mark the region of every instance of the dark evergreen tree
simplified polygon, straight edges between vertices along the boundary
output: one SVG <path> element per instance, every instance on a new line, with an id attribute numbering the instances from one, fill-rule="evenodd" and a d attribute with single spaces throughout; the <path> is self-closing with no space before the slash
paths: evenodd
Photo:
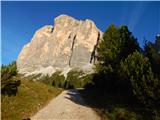
<path id="1" fill-rule="evenodd" d="M 154 78 L 154 75 L 152 71 L 151 65 L 148 58 L 143 55 L 137 51 L 132 54 L 131 54 L 123 61 L 121 61 L 121 75 L 122 75 L 124 80 L 130 87 L 129 86 L 129 91 L 132 91 L 133 93 L 142 104 L 148 107 L 156 107 L 156 105 L 160 104 L 158 103 L 160 100 L 160 92 L 159 83 L 158 79 Z"/>
<path id="2" fill-rule="evenodd" d="M 3 80 L 7 80 L 11 78 L 13 76 L 17 75 L 18 71 L 17 68 L 16 61 L 13 61 L 11 64 L 7 65 L 2 65 L 1 68 L 1 78 L 2 82 Z"/>
<path id="3" fill-rule="evenodd" d="M 159 33 L 156 37 L 156 39 L 155 46 L 159 54 L 160 54 L 160 35 Z"/>
<path id="4" fill-rule="evenodd" d="M 103 37 L 103 38 L 100 42 L 97 51 L 97 60 L 98 62 L 96 66 L 96 70 L 99 75 L 98 75 L 101 80 L 93 80 L 97 83 L 96 84 L 101 81 L 102 87 L 104 87 L 104 84 L 106 89 L 108 92 L 108 90 L 113 91 L 117 89 L 119 91 L 120 88 L 122 90 L 120 83 L 121 83 L 120 81 L 118 69 L 119 69 L 120 61 L 125 59 L 128 55 L 132 53 L 136 50 L 140 51 L 140 48 L 138 44 L 136 39 L 133 37 L 132 33 L 128 30 L 127 26 L 122 26 L 119 28 L 113 25 L 111 25 L 104 34 Z M 103 76 L 103 79 L 100 77 Z M 99 84 L 100 86 L 100 83 Z"/>
<path id="5" fill-rule="evenodd" d="M 144 49 L 144 53 L 146 57 L 148 57 L 152 67 L 154 74 L 155 72 L 156 78 L 157 76 L 159 80 L 160 78 L 160 48 L 159 50 L 160 44 L 160 37 L 157 36 L 156 39 L 155 43 L 147 42 L 145 44 Z"/>
<path id="6" fill-rule="evenodd" d="M 14 80 L 13 77 L 16 76 L 18 71 L 17 72 L 17 68 L 16 61 L 13 61 L 11 64 L 7 65 L 2 65 L 1 68 L 1 92 L 2 94 L 6 94 L 10 96 L 11 95 L 16 95 L 17 91 L 18 91 L 18 87 L 20 84 L 20 80 Z"/>

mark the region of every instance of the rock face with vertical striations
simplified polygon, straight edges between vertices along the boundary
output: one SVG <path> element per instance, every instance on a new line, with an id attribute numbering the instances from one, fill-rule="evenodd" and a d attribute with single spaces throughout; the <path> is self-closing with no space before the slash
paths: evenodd
<path id="1" fill-rule="evenodd" d="M 97 28 L 93 21 L 86 19 L 85 21 L 77 20 L 69 16 L 65 15 L 60 15 L 54 19 L 54 26 L 50 25 L 47 25 L 41 28 L 37 31 L 35 33 L 32 39 L 29 43 L 24 46 L 18 57 L 17 62 L 17 68 L 18 66 L 19 73 L 25 74 L 34 73 L 32 74 L 42 73 L 46 73 L 50 74 L 57 70 L 57 69 L 63 71 L 70 68 L 78 68 L 84 70 L 90 69 L 94 63 L 95 50 L 99 40 L 101 39 L 103 33 Z"/>

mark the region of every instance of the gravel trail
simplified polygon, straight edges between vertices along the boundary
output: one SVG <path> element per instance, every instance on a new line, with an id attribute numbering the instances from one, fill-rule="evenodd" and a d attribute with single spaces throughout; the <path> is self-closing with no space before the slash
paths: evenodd
<path id="1" fill-rule="evenodd" d="M 31 116 L 31 120 L 100 120 L 100 117 L 90 108 L 86 105 L 83 99 L 80 95 L 78 91 L 74 89 L 75 90 L 67 90 L 63 92 L 58 96 L 52 100 L 50 102 L 47 106 L 42 109 L 36 114 L 32 117 Z"/>

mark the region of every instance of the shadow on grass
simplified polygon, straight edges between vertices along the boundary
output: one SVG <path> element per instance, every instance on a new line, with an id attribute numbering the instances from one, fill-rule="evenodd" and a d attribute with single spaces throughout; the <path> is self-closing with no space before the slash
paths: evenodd
<path id="1" fill-rule="evenodd" d="M 93 108 L 110 108 L 111 105 L 125 107 L 129 106 L 132 107 L 134 106 L 135 108 L 135 105 L 133 105 L 129 102 L 129 98 L 127 97 L 122 96 L 117 94 L 116 95 L 110 94 L 103 94 L 99 93 L 94 90 L 84 89 L 76 89 L 78 90 L 72 89 L 74 90 L 68 90 L 70 91 L 66 94 L 70 95 L 66 97 L 65 98 L 69 99 L 74 102 L 78 104 L 79 104 Z"/>
<path id="2" fill-rule="evenodd" d="M 150 114 L 152 113 L 148 113 L 144 112 L 144 108 L 134 101 L 130 101 L 131 98 L 128 96 L 116 94 L 104 94 L 99 92 L 95 90 L 89 89 L 80 89 L 76 90 L 70 90 L 67 94 L 69 95 L 65 98 L 72 101 L 77 104 L 92 108 L 101 116 L 102 120 L 131 120 L 129 119 L 138 120 L 144 120 L 142 119 L 149 120 L 153 120 L 150 118 Z"/>

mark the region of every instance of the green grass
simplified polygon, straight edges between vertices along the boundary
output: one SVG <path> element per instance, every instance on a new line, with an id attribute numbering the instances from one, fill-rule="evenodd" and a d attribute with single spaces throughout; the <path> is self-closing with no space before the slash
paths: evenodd
<path id="1" fill-rule="evenodd" d="M 1 114 L 2 120 L 19 120 L 30 117 L 35 114 L 38 110 L 45 106 L 51 99 L 55 97 L 62 92 L 62 89 L 51 87 L 53 86 L 46 85 L 38 81 L 24 80 L 25 79 L 21 80 L 21 84 L 18 88 L 18 92 L 17 92 L 16 96 L 12 96 L 2 95 L 1 98 L 1 105 L 2 109 L 1 110 Z"/>

